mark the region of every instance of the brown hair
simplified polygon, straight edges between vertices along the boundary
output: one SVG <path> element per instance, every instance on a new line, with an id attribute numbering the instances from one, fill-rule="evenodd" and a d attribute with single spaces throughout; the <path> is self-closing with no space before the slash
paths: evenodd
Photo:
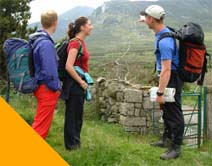
<path id="1" fill-rule="evenodd" d="M 44 28 L 48 28 L 52 26 L 55 21 L 57 21 L 58 17 L 56 12 L 52 10 L 50 10 L 42 12 L 41 17 L 41 23 Z"/>
<path id="2" fill-rule="evenodd" d="M 163 15 L 162 15 L 160 19 L 157 19 L 153 18 L 155 19 L 157 23 L 163 23 L 163 22 L 165 18 L 165 14 Z"/>
<path id="3" fill-rule="evenodd" d="M 68 26 L 68 30 L 67 32 L 69 39 L 71 39 L 75 37 L 75 35 L 81 31 L 80 27 L 81 29 L 81 25 L 82 26 L 86 24 L 87 24 L 88 20 L 88 18 L 86 17 L 78 17 L 80 18 L 76 19 L 74 23 L 70 23 Z"/>

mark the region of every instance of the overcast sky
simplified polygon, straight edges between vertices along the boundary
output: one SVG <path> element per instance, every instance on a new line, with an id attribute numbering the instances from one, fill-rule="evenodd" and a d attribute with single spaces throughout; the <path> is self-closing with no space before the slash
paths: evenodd
<path id="1" fill-rule="evenodd" d="M 56 11 L 59 14 L 63 13 L 68 10 L 77 6 L 87 6 L 95 8 L 99 6 L 105 2 L 110 0 L 34 0 L 30 3 L 31 11 L 31 19 L 29 20 L 29 24 L 30 23 L 36 22 L 40 20 L 40 16 L 41 12 L 45 10 L 52 9 Z M 135 1 L 137 0 L 133 0 L 131 1 Z M 155 0 L 151 0 L 153 1 Z"/>
<path id="2" fill-rule="evenodd" d="M 29 21 L 30 23 L 34 22 L 39 21 L 41 12 L 45 10 L 51 9 L 55 10 L 58 14 L 60 14 L 68 10 L 77 6 L 89 6 L 95 8 L 101 5 L 104 2 L 109 0 L 35 0 L 30 3 L 31 10 L 31 18 Z"/>

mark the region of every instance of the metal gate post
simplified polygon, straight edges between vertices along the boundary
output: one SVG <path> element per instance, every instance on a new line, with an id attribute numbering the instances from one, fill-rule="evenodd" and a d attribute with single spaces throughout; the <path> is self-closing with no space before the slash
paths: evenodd
<path id="1" fill-rule="evenodd" d="M 201 90 L 200 93 L 198 96 L 198 148 L 200 148 L 201 142 L 201 128 L 202 124 L 201 126 L 202 119 L 202 116 L 201 109 L 202 111 L 201 106 Z"/>
<path id="2" fill-rule="evenodd" d="M 208 91 L 207 93 L 207 87 L 204 87 L 204 92 L 203 90 L 204 98 L 203 105 L 204 103 L 203 110 L 203 142 L 204 144 L 207 139 L 207 95 Z"/>

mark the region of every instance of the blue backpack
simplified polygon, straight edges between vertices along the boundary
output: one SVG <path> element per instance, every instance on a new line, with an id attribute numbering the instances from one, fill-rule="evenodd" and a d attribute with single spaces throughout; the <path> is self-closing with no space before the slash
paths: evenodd
<path id="1" fill-rule="evenodd" d="M 33 34 L 33 38 L 29 41 L 23 40 L 25 39 L 13 38 L 7 39 L 4 43 L 3 47 L 6 57 L 7 66 L 8 72 L 8 85 L 7 90 L 6 101 L 9 102 L 10 84 L 11 81 L 13 85 L 15 90 L 21 93 L 31 93 L 35 91 L 38 86 L 37 84 L 38 78 L 38 76 L 34 76 L 34 71 L 33 54 L 33 47 L 34 49 L 40 40 L 46 39 L 46 34 L 42 32 L 38 33 Z"/>

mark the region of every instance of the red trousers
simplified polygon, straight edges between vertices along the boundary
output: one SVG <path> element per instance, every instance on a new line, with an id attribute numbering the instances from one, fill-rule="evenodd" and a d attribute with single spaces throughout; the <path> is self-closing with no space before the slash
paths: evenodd
<path id="1" fill-rule="evenodd" d="M 60 94 L 59 91 L 55 92 L 47 88 L 46 85 L 40 85 L 36 91 L 35 90 L 34 94 L 37 100 L 37 105 L 36 114 L 34 118 L 34 123 L 33 121 L 32 127 L 41 137 L 45 139 L 47 137 L 50 126 L 53 118 L 54 112 L 55 106 L 56 108 L 57 101 Z"/>

